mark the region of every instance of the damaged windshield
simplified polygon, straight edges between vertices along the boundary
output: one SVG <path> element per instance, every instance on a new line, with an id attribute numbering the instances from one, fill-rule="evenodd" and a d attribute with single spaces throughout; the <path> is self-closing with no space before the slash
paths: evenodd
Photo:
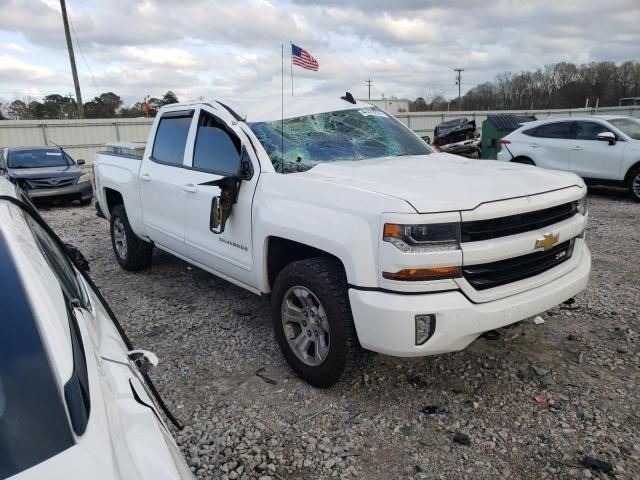
<path id="1" fill-rule="evenodd" d="M 249 123 L 250 127 L 269 155 L 277 172 L 286 173 L 306 171 L 321 162 L 344 161 L 355 161 L 381 157 L 396 157 L 410 155 L 424 155 L 432 153 L 430 147 L 401 123 L 377 108 L 366 108 L 322 113 L 306 116 L 275 121 Z"/>

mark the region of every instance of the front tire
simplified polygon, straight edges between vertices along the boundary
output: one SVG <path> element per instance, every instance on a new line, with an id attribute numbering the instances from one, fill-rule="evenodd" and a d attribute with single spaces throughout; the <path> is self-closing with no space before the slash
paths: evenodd
<path id="1" fill-rule="evenodd" d="M 636 201 L 640 201 L 640 167 L 639 167 L 632 171 L 629 177 L 627 186 L 631 195 Z"/>
<path id="2" fill-rule="evenodd" d="M 132 230 L 127 217 L 124 205 L 116 205 L 111 212 L 110 230 L 112 245 L 114 253 L 118 262 L 124 270 L 134 271 L 141 270 L 148 267 L 151 263 L 153 247 L 150 243 L 144 241 L 136 236 Z"/>
<path id="3" fill-rule="evenodd" d="M 327 257 L 316 257 L 293 262 L 284 268 L 279 274 L 275 282 L 272 298 L 272 320 L 274 333 L 287 362 L 296 374 L 314 387 L 325 388 L 334 385 L 354 364 L 359 348 L 348 297 L 348 288 L 343 267 L 337 260 Z"/>

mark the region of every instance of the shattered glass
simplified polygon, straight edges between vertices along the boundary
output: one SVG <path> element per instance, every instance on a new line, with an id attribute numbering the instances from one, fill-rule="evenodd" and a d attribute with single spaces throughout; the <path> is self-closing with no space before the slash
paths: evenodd
<path id="1" fill-rule="evenodd" d="M 377 108 L 366 108 L 329 112 L 275 121 L 249 123 L 250 127 L 269 155 L 276 171 L 282 173 L 289 173 L 306 171 L 321 162 L 344 161 L 356 161 L 381 157 L 398 157 L 408 155 L 425 155 L 433 152 L 425 142 L 413 134 L 407 127 Z"/>

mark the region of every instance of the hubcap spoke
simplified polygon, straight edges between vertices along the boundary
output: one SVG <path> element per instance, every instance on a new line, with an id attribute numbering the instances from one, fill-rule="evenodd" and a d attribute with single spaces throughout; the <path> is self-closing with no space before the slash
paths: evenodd
<path id="1" fill-rule="evenodd" d="M 308 288 L 300 286 L 294 286 L 287 291 L 284 297 L 281 308 L 281 320 L 287 341 L 291 349 L 298 359 L 308 366 L 318 366 L 326 360 L 330 347 L 330 334 L 329 325 L 325 311 L 318 299 Z"/>

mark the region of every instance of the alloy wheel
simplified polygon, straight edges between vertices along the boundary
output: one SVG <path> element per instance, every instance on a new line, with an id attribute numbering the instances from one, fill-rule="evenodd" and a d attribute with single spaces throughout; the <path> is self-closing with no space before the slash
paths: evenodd
<path id="1" fill-rule="evenodd" d="M 126 234 L 124 224 L 121 218 L 115 217 L 113 224 L 113 238 L 116 251 L 118 255 L 122 260 L 126 259 L 128 249 L 127 244 Z"/>
<path id="2" fill-rule="evenodd" d="M 284 296 L 281 308 L 281 319 L 285 336 L 290 347 L 300 361 L 308 366 L 317 367 L 326 360 L 330 347 L 330 329 L 325 310 L 316 296 L 308 288 L 301 286 L 290 287 Z"/>

